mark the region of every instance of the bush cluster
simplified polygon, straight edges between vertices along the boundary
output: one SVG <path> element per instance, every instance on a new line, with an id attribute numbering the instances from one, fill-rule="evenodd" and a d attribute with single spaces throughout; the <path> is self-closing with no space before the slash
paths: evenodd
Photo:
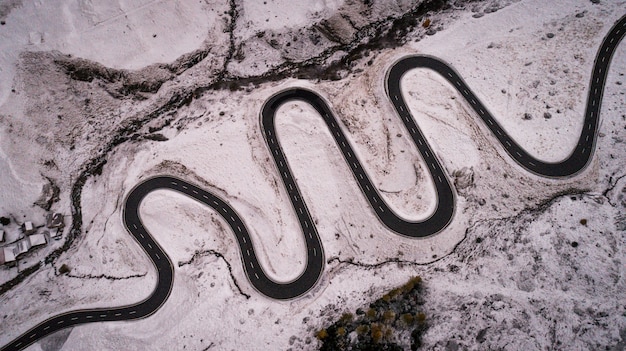
<path id="1" fill-rule="evenodd" d="M 335 322 L 331 325 L 318 330 L 315 335 L 321 342 L 320 350 L 324 351 L 331 350 L 347 350 L 358 351 L 381 350 L 405 350 L 398 344 L 400 333 L 410 333 L 411 350 L 417 350 L 421 345 L 421 337 L 427 328 L 426 317 L 421 308 L 424 303 L 421 295 L 422 289 L 422 279 L 417 275 L 403 285 L 388 292 L 377 300 L 369 304 L 366 309 L 362 308 L 357 309 L 356 313 L 345 313 Z"/>

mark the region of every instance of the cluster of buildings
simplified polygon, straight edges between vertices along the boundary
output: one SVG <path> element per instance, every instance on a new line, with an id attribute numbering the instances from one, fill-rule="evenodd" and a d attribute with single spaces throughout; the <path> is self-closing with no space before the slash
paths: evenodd
<path id="1" fill-rule="evenodd" d="M 20 226 L 21 234 L 18 239 L 8 244 L 4 244 L 7 232 L 5 231 L 4 227 L 0 227 L 0 265 L 16 265 L 19 258 L 34 248 L 44 246 L 49 242 L 50 238 L 57 238 L 61 236 L 65 224 L 63 215 L 59 213 L 49 213 L 46 217 L 46 222 L 45 226 L 48 230 L 38 233 L 38 228 L 34 226 L 31 221 L 26 221 Z M 56 232 L 51 237 L 51 231 Z"/>

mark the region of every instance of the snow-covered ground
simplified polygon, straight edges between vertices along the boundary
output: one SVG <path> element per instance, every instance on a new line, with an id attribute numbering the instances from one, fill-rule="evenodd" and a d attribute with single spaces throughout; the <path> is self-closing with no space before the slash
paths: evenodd
<path id="1" fill-rule="evenodd" d="M 597 48 L 612 24 L 624 14 L 625 1 L 535 1 L 489 1 L 458 5 L 431 16 L 431 36 L 418 24 L 401 47 L 371 51 L 338 80 L 284 79 L 253 84 L 243 90 L 200 90 L 218 76 L 231 39 L 241 43 L 242 58 L 229 62 L 227 75 L 259 75 L 295 57 L 315 56 L 328 43 L 283 45 L 285 40 L 308 32 L 313 23 L 330 23 L 342 29 L 340 11 L 362 9 L 339 1 L 316 1 L 298 5 L 288 1 L 238 2 L 235 32 L 229 37 L 229 2 L 118 2 L 111 4 L 63 1 L 61 6 L 25 0 L 0 7 L 0 104 L 0 215 L 39 217 L 44 211 L 32 206 L 50 177 L 62 192 L 52 209 L 69 214 L 71 188 L 85 162 L 107 151 L 102 173 L 89 176 L 82 192 L 82 233 L 66 253 L 0 297 L 1 346 L 45 318 L 74 309 L 125 305 L 143 300 L 154 288 L 156 273 L 142 250 L 122 226 L 121 211 L 126 193 L 138 182 L 157 173 L 180 176 L 220 195 L 245 219 L 264 269 L 276 280 L 291 281 L 304 267 L 304 242 L 259 127 L 259 112 L 265 99 L 287 87 L 300 86 L 318 91 L 329 103 L 386 201 L 404 217 L 416 219 L 427 217 L 437 201 L 428 173 L 384 93 L 385 72 L 398 58 L 416 53 L 436 56 L 452 64 L 512 137 L 536 156 L 553 162 L 569 155 L 581 129 L 590 72 Z M 419 273 L 425 281 L 429 330 L 424 337 L 425 349 L 618 349 L 626 344 L 625 296 L 626 190 L 626 103 L 626 46 L 622 43 L 613 59 L 606 86 L 596 151 L 589 167 L 577 176 L 559 180 L 536 177 L 515 164 L 464 101 L 442 78 L 427 70 L 416 70 L 403 77 L 404 97 L 448 174 L 456 180 L 457 206 L 452 224 L 436 237 L 414 240 L 388 232 L 370 210 L 332 138 L 310 106 L 294 102 L 281 107 L 276 120 L 281 143 L 321 235 L 327 260 L 323 278 L 309 294 L 289 302 L 274 301 L 257 294 L 245 277 L 234 236 L 216 213 L 181 195 L 162 190 L 148 195 L 141 209 L 143 222 L 175 263 L 174 291 L 163 307 L 152 316 L 140 321 L 87 324 L 34 344 L 30 349 L 183 349 L 315 349 L 314 331 L 347 311 L 351 311 Z M 104 74 L 89 80 L 72 79 L 64 68 L 76 57 L 88 59 L 125 76 L 123 80 Z M 153 119 L 132 138 L 104 151 L 115 132 L 147 116 Z M 369 20 L 406 11 L 407 3 L 373 2 Z M 191 67 L 170 69 L 158 63 L 184 62 L 178 58 L 196 50 L 207 56 Z M 168 100 L 193 90 L 193 99 L 173 111 L 151 114 Z M 159 91 L 131 90 L 132 82 L 163 78 Z M 2 284 L 17 274 L 15 267 L 0 269 Z M 55 242 L 27 261 L 40 259 L 63 242 Z M 146 139 L 152 132 L 161 133 L 168 141 Z M 61 263 L 71 267 L 70 274 L 57 275 Z"/>

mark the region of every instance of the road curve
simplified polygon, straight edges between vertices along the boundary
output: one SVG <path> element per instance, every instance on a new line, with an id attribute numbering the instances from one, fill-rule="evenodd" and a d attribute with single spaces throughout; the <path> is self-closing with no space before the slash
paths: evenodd
<path id="1" fill-rule="evenodd" d="M 166 189 L 182 193 L 214 209 L 230 226 L 238 241 L 246 274 L 250 282 L 260 293 L 275 299 L 291 299 L 306 293 L 316 284 L 323 270 L 324 254 L 316 228 L 290 169 L 276 134 L 275 119 L 278 108 L 286 102 L 298 100 L 308 103 L 321 115 L 352 171 L 353 175 L 378 218 L 391 230 L 399 234 L 412 237 L 422 237 L 435 234 L 447 226 L 454 212 L 454 192 L 442 167 L 411 115 L 401 93 L 400 85 L 402 76 L 409 70 L 416 68 L 432 69 L 450 82 L 468 102 L 512 158 L 521 166 L 531 172 L 542 176 L 559 178 L 576 174 L 586 167 L 594 149 L 602 99 L 608 69 L 613 53 L 626 33 L 626 16 L 623 16 L 612 28 L 603 41 L 595 60 L 589 88 L 583 127 L 577 145 L 569 156 L 560 162 L 550 163 L 533 158 L 507 134 L 457 73 L 443 61 L 427 56 L 411 56 L 396 62 L 388 73 L 386 83 L 387 94 L 415 144 L 431 174 L 437 193 L 437 207 L 430 217 L 421 221 L 406 221 L 395 214 L 384 201 L 365 172 L 328 105 L 319 95 L 309 90 L 296 88 L 278 93 L 266 101 L 261 112 L 261 122 L 263 133 L 300 224 L 307 248 L 307 265 L 299 277 L 290 282 L 275 282 L 266 275 L 260 265 L 245 224 L 233 209 L 217 196 L 190 183 L 173 177 L 164 176 L 147 179 L 131 190 L 126 199 L 123 215 L 124 225 L 145 251 L 157 270 L 157 284 L 151 295 L 145 300 L 130 306 L 72 311 L 53 317 L 39 324 L 2 348 L 2 350 L 20 350 L 49 334 L 61 329 L 85 323 L 136 319 L 146 317 L 158 310 L 167 299 L 172 289 L 174 269 L 168 256 L 145 228 L 140 218 L 139 207 L 146 195 L 155 190 Z"/>
<path id="2" fill-rule="evenodd" d="M 533 157 L 511 138 L 453 68 L 437 58 L 426 56 L 412 56 L 404 58 L 395 63 L 389 72 L 386 82 L 387 92 L 407 128 L 416 142 L 422 141 L 423 137 L 414 122 L 402 97 L 400 85 L 402 76 L 408 71 L 417 68 L 426 68 L 435 71 L 449 82 L 464 98 L 488 127 L 509 155 L 520 165 L 527 170 L 541 176 L 557 178 L 575 175 L 585 168 L 590 161 L 596 140 L 602 98 L 609 66 L 615 50 L 626 33 L 626 15 L 614 25 L 604 39 L 596 55 L 589 87 L 587 101 L 582 130 L 575 148 L 568 157 L 558 162 L 545 162 Z M 423 155 L 430 150 L 425 147 L 419 151 Z"/>

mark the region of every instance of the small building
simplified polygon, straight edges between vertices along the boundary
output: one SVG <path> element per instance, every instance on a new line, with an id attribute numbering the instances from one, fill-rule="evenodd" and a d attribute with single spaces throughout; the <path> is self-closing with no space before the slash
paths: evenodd
<path id="1" fill-rule="evenodd" d="M 51 229 L 56 228 L 64 228 L 65 225 L 64 220 L 64 216 L 60 213 L 48 213 L 46 217 L 46 227 Z"/>
<path id="2" fill-rule="evenodd" d="M 25 235 L 29 235 L 35 233 L 36 229 L 31 221 L 27 221 L 22 224 L 22 230 Z"/>
<path id="3" fill-rule="evenodd" d="M 31 250 L 31 248 L 48 244 L 48 235 L 44 234 L 34 234 L 26 237 L 22 239 L 11 245 L 0 248 L 0 265 L 5 264 L 9 265 L 16 264 L 16 261 L 19 256 L 24 254 Z"/>
<path id="4" fill-rule="evenodd" d="M 45 235 L 46 234 L 35 234 L 27 236 L 30 244 L 30 247 L 34 247 L 43 245 L 47 244 L 47 239 Z"/>
<path id="5" fill-rule="evenodd" d="M 37 229 L 31 221 L 26 221 L 21 226 L 22 231 L 25 235 L 24 237 L 18 240 L 0 248 L 0 265 L 16 266 L 18 262 L 18 259 L 23 255 L 28 253 L 33 248 L 46 245 L 50 240 L 50 236 L 49 232 L 45 231 L 42 233 L 37 234 Z M 0 227 L 0 241 L 4 241 L 6 233 L 2 227 Z"/>
<path id="6" fill-rule="evenodd" d="M 16 242 L 15 249 L 12 251 L 14 252 L 16 257 L 23 254 L 27 253 L 30 248 L 32 247 L 29 238 L 25 238 Z"/>
<path id="7" fill-rule="evenodd" d="M 9 246 L 1 248 L 0 249 L 0 264 L 5 264 L 10 265 L 15 264 L 16 258 L 15 251 L 14 253 L 15 246 Z"/>

